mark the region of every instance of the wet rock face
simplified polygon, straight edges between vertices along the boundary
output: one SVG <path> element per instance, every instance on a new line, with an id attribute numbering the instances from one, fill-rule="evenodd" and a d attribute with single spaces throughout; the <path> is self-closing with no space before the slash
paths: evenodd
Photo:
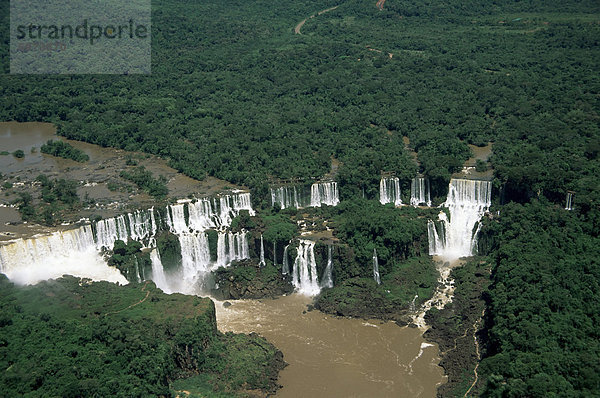
<path id="1" fill-rule="evenodd" d="M 212 292 L 215 298 L 223 300 L 273 298 L 287 294 L 292 293 L 294 289 L 291 283 L 289 276 L 282 276 L 276 268 L 269 264 L 260 268 L 253 260 L 244 260 L 235 263 L 226 268 L 220 268 L 214 272 L 215 276 L 215 281 L 217 288 Z"/>

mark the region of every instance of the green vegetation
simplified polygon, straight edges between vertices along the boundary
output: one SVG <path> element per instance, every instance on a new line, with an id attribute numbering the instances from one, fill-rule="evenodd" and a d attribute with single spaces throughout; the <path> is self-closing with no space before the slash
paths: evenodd
<path id="1" fill-rule="evenodd" d="M 16 158 L 24 158 L 25 155 L 23 150 L 20 149 L 13 152 L 13 156 Z"/>
<path id="2" fill-rule="evenodd" d="M 274 298 L 286 294 L 293 292 L 293 287 L 290 278 L 282 277 L 280 270 L 273 265 L 271 261 L 267 261 L 265 265 L 261 267 L 246 260 L 239 262 L 235 262 L 231 266 L 224 268 L 218 268 L 214 273 L 215 281 L 219 286 L 219 290 L 214 292 L 219 298 L 224 300 L 231 299 L 256 299 L 268 297 Z"/>
<path id="3" fill-rule="evenodd" d="M 492 263 L 492 277 L 489 293 L 490 299 L 486 321 L 488 345 L 480 369 L 487 381 L 483 396 L 596 396 L 600 390 L 600 337 L 598 327 L 600 308 L 600 241 L 597 230 L 585 230 L 590 227 L 579 215 L 536 201 L 526 205 L 512 204 L 504 206 L 500 217 L 488 227 L 495 231 L 496 245 L 490 256 Z"/>
<path id="4" fill-rule="evenodd" d="M 140 188 L 157 199 L 164 199 L 168 193 L 168 189 L 166 185 L 166 178 L 162 175 L 157 179 L 153 177 L 152 173 L 144 168 L 144 166 L 139 166 L 130 172 L 126 171 L 121 171 L 120 176 L 125 179 L 133 182 Z"/>
<path id="5" fill-rule="evenodd" d="M 318 298 L 315 305 L 318 310 L 344 316 L 393 320 L 404 322 L 402 318 L 408 311 L 413 300 L 417 307 L 432 296 L 437 284 L 438 273 L 431 259 L 427 256 L 422 256 L 400 263 L 394 264 L 389 272 L 381 276 L 381 285 L 377 285 L 372 277 L 356 277 L 347 279 L 330 289 L 324 289 Z"/>
<path id="6" fill-rule="evenodd" d="M 81 206 L 81 202 L 77 194 L 77 182 L 63 179 L 51 180 L 45 175 L 41 174 L 35 180 L 41 184 L 40 202 L 34 202 L 32 195 L 27 192 L 18 192 L 19 198 L 13 202 L 17 205 L 23 221 L 34 221 L 46 225 L 54 225 L 61 221 L 61 214 L 66 211 L 74 210 Z"/>
<path id="7" fill-rule="evenodd" d="M 193 296 L 165 295 L 150 282 L 123 286 L 68 277 L 30 287 L 15 287 L 1 274 L 0 279 L 0 365 L 4 370 L 0 375 L 0 386 L 5 396 L 50 396 L 73 397 L 111 396 L 120 397 L 169 396 L 182 384 L 194 391 L 205 391 L 215 396 L 244 397 L 244 390 L 275 391 L 277 373 L 283 365 L 281 353 L 263 339 L 256 336 L 221 334 L 216 329 L 214 306 L 210 300 Z"/>
<path id="8" fill-rule="evenodd" d="M 392 205 L 381 206 L 378 202 L 371 200 L 355 199 L 351 201 L 346 201 L 331 210 L 336 223 L 335 228 L 335 235 L 352 248 L 355 258 L 355 265 L 344 264 L 344 268 L 336 271 L 336 280 L 342 280 L 354 276 L 372 277 L 372 265 L 373 249 L 377 250 L 380 273 L 383 276 L 391 272 L 395 265 L 409 258 L 426 254 L 428 250 L 427 239 L 427 218 L 422 216 L 429 212 L 409 207 L 397 209 Z"/>
<path id="9" fill-rule="evenodd" d="M 81 150 L 74 147 L 70 144 L 62 141 L 58 141 L 48 140 L 47 143 L 41 146 L 41 152 L 47 154 L 54 156 L 73 160 L 79 162 L 85 162 L 89 160 L 89 156 Z"/>
<path id="10" fill-rule="evenodd" d="M 117 268 L 126 279 L 131 282 L 139 282 L 150 278 L 152 267 L 149 252 L 141 252 L 142 244 L 136 241 L 130 241 L 126 243 L 120 240 L 116 240 L 113 247 L 111 255 L 108 259 L 108 264 Z"/>

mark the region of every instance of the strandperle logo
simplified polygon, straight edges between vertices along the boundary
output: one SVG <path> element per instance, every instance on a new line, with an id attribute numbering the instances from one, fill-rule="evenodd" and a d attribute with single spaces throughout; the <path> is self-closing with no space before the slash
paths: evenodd
<path id="1" fill-rule="evenodd" d="M 19 40 L 26 39 L 68 39 L 76 38 L 88 40 L 91 45 L 103 38 L 110 39 L 122 39 L 126 37 L 144 39 L 148 37 L 148 29 L 145 25 L 134 23 L 134 19 L 129 19 L 128 23 L 123 25 L 108 24 L 104 26 L 97 24 L 88 24 L 88 19 L 84 19 L 83 23 L 74 27 L 70 25 L 37 25 L 33 24 L 25 25 L 18 25 L 16 38 Z"/>
<path id="2" fill-rule="evenodd" d="M 37 1 L 29 0 L 11 0 L 10 51 L 10 72 L 17 74 L 95 74 L 100 73 L 123 74 L 150 73 L 151 61 L 151 17 L 150 0 L 132 0 L 125 2 L 113 0 L 96 1 L 60 0 Z"/>

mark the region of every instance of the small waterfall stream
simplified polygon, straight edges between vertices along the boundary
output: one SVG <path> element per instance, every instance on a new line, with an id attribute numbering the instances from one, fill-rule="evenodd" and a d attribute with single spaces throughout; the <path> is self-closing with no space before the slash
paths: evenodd
<path id="1" fill-rule="evenodd" d="M 332 245 L 328 246 L 328 258 L 326 267 L 323 273 L 323 275 L 321 279 L 321 285 L 320 283 L 321 288 L 331 288 L 335 285 L 333 283 L 332 272 L 333 268 L 332 253 Z"/>
<path id="2" fill-rule="evenodd" d="M 573 210 L 573 206 L 572 201 L 573 197 L 573 193 L 569 192 L 568 191 L 566 195 L 565 210 Z"/>
<path id="3" fill-rule="evenodd" d="M 376 249 L 374 249 L 373 256 L 373 273 L 374 279 L 379 286 L 381 283 L 379 269 L 378 263 L 378 259 Z"/>
<path id="4" fill-rule="evenodd" d="M 260 242 L 260 255 L 259 266 L 265 266 L 264 248 L 264 243 L 262 234 L 261 233 Z"/>
<path id="5" fill-rule="evenodd" d="M 284 248 L 282 264 L 282 274 L 285 275 L 289 273 L 290 272 L 289 265 L 288 256 L 288 252 L 289 244 L 284 247 Z"/>

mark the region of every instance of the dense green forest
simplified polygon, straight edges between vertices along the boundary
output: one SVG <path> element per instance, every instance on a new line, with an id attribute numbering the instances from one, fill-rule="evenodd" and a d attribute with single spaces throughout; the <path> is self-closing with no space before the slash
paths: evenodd
<path id="1" fill-rule="evenodd" d="M 482 240 L 491 270 L 490 288 L 481 294 L 487 303 L 483 335 L 487 335 L 481 364 L 479 392 L 488 396 L 586 396 L 599 394 L 598 309 L 599 298 L 600 164 L 600 4 L 596 1 L 386 1 L 381 12 L 368 0 L 226 1 L 191 2 L 169 0 L 153 3 L 152 75 L 26 76 L 4 74 L 0 88 L 0 120 L 55 122 L 61 135 L 102 145 L 154 153 L 169 159 L 171 165 L 197 180 L 210 175 L 252 188 L 256 204 L 267 204 L 269 178 L 317 178 L 330 171 L 332 157 L 341 162 L 337 178 L 342 198 L 376 198 L 380 170 L 396 172 L 406 186 L 417 171 L 429 176 L 434 196 L 445 196 L 449 178 L 471 154 L 467 144 L 481 145 L 494 141 L 491 163 L 495 170 L 493 218 L 486 219 Z M 373 205 L 347 202 L 338 209 L 356 213 L 356 217 L 337 217 L 338 233 L 356 249 L 362 269 L 344 268 L 343 283 L 355 277 L 367 280 L 370 252 L 377 246 L 384 276 L 400 270 L 407 256 L 420 254 L 406 242 L 417 237 L 408 221 L 406 230 L 395 229 L 395 209 L 382 210 L 391 221 L 386 224 Z M 1 0 L 0 66 L 8 73 L 9 1 Z M 268 226 L 274 240 L 290 236 L 294 228 Z M 338 8 L 308 20 L 297 35 L 293 27 L 312 14 L 333 6 Z M 574 211 L 562 210 L 567 190 L 573 193 Z M 405 144 L 417 153 L 418 165 L 412 160 Z"/>
<path id="2" fill-rule="evenodd" d="M 593 230 L 574 213 L 554 208 L 537 200 L 525 205 L 511 204 L 503 207 L 500 217 L 489 227 L 495 229 L 496 243 L 489 260 L 493 266 L 486 320 L 487 348 L 480 369 L 489 381 L 483 396 L 523 396 L 536 397 L 559 396 L 592 396 L 600 393 L 600 332 L 598 328 L 600 312 L 600 240 L 597 229 Z"/>
<path id="3" fill-rule="evenodd" d="M 245 390 L 259 389 L 268 392 L 277 388 L 274 382 L 283 364 L 281 353 L 265 340 L 255 335 L 220 334 L 217 330 L 213 303 L 208 299 L 177 294 L 168 295 L 157 289 L 152 282 L 124 286 L 69 277 L 28 287 L 16 287 L 0 274 L 0 365 L 3 370 L 0 375 L 3 396 L 62 397 L 102 396 L 127 397 L 172 396 L 180 384 L 191 392 L 205 396 L 233 397 L 245 396 Z"/>
<path id="4" fill-rule="evenodd" d="M 167 157 L 176 168 L 196 178 L 212 175 L 257 189 L 267 183 L 265 177 L 318 177 L 328 171 L 331 155 L 341 160 L 340 181 L 348 193 L 371 187 L 380 170 L 394 171 L 407 178 L 417 171 L 405 154 L 402 136 L 408 136 L 419 155 L 420 169 L 431 177 L 434 190 L 443 193 L 450 175 L 469 154 L 466 143 L 496 142 L 494 163 L 509 198 L 521 200 L 542 192 L 555 202 L 562 200 L 566 189 L 577 190 L 576 203 L 593 207 L 598 193 L 591 180 L 597 171 L 586 162 L 598 156 L 598 95 L 597 55 L 600 27 L 597 23 L 597 2 L 456 2 L 417 4 L 389 1 L 381 12 L 370 1 L 220 2 L 211 1 L 191 3 L 171 0 L 153 4 L 153 63 L 151 76 L 3 76 L 0 115 L 4 120 L 53 120 L 65 136 L 103 145 L 150 152 Z M 293 27 L 312 13 L 336 5 L 340 7 L 305 23 L 300 34 L 293 34 Z M 7 41 L 2 50 L 2 67 L 8 71 Z M 3 15 L 8 22 L 7 1 L 2 1 Z"/>

